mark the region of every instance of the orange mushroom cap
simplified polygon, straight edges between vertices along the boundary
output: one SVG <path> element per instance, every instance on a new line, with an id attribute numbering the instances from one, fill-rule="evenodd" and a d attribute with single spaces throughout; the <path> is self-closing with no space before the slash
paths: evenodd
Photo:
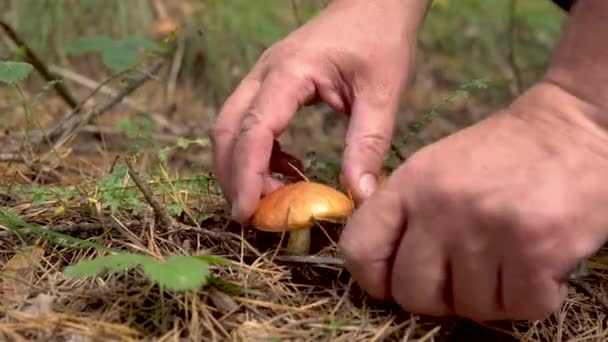
<path id="1" fill-rule="evenodd" d="M 354 205 L 350 198 L 343 193 L 331 187 L 318 183 L 302 181 L 284 186 L 261 199 L 251 221 L 252 226 L 262 231 L 279 232 L 309 228 L 313 226 L 315 220 L 322 221 L 339 221 L 349 216 L 354 208 Z"/>
<path id="2" fill-rule="evenodd" d="M 177 30 L 177 24 L 170 19 L 164 19 L 157 24 L 156 29 L 157 34 L 162 35 L 167 35 Z"/>

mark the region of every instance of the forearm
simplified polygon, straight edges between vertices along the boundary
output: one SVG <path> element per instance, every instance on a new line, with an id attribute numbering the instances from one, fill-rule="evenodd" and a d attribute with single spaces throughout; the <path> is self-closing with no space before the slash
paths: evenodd
<path id="1" fill-rule="evenodd" d="M 608 127 L 608 113 L 600 113 L 608 107 L 608 0 L 586 0 L 579 1 L 572 7 L 568 21 L 564 28 L 562 36 L 544 79 L 560 87 L 584 102 L 599 109 L 594 115 L 602 125 Z"/>
<path id="2" fill-rule="evenodd" d="M 327 8 L 328 11 L 342 11 L 346 8 L 352 6 L 359 6 L 369 14 L 369 18 L 378 18 L 389 33 L 393 33 L 396 29 L 396 34 L 402 34 L 414 38 L 416 35 L 433 0 L 384 0 L 380 1 L 372 0 L 334 0 Z M 364 25 L 367 23 L 360 23 Z"/>

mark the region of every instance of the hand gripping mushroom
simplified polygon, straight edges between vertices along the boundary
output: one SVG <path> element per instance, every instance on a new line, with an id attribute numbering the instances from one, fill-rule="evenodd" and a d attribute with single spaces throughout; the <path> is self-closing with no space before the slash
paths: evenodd
<path id="1" fill-rule="evenodd" d="M 264 231 L 273 232 L 289 232 L 289 238 L 286 253 L 294 255 L 303 255 L 309 253 L 310 243 L 310 230 L 315 225 L 315 221 L 339 222 L 347 218 L 355 207 L 352 200 L 345 194 L 333 188 L 319 183 L 301 181 L 284 186 L 262 198 L 252 218 L 251 223 L 254 228 Z"/>

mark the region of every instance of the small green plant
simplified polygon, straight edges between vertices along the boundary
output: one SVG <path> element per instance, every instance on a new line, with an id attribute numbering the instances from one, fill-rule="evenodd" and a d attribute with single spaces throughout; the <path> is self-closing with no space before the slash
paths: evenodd
<path id="1" fill-rule="evenodd" d="M 120 208 L 139 212 L 145 208 L 145 204 L 141 198 L 138 190 L 128 175 L 128 167 L 125 165 L 117 165 L 112 171 L 111 173 L 98 180 L 98 186 L 99 190 L 98 201 L 104 209 L 108 207 L 113 214 Z"/>
<path id="2" fill-rule="evenodd" d="M 154 134 L 155 123 L 148 117 L 142 114 L 138 114 L 131 118 L 122 118 L 117 123 L 117 128 L 125 134 L 130 143 L 129 152 L 132 153 L 136 153 L 140 151 L 142 146 L 153 147 L 157 145 L 157 141 Z"/>
<path id="3" fill-rule="evenodd" d="M 175 145 L 162 148 L 158 153 L 158 156 L 161 161 L 164 162 L 168 159 L 169 153 L 176 149 L 186 149 L 192 145 L 197 145 L 203 147 L 209 146 L 209 140 L 204 138 L 191 139 L 187 139 L 182 137 L 179 137 Z"/>
<path id="4" fill-rule="evenodd" d="M 90 260 L 82 261 L 67 267 L 64 271 L 64 275 L 69 278 L 86 278 L 127 271 L 139 266 L 148 280 L 168 290 L 181 291 L 196 290 L 217 279 L 212 278 L 209 266 L 213 264 L 218 265 L 225 265 L 225 260 L 219 257 L 210 255 L 177 255 L 171 256 L 164 261 L 159 260 L 147 255 L 136 253 L 129 253 L 116 250 L 91 241 L 84 240 L 37 226 L 26 222 L 6 208 L 0 206 L 0 222 L 19 235 L 23 236 L 22 231 L 27 230 L 36 235 L 43 238 L 49 242 L 71 248 L 81 249 L 92 248 L 108 252 L 111 254 Z"/>
<path id="5" fill-rule="evenodd" d="M 158 48 L 156 43 L 146 38 L 139 36 L 128 36 L 121 39 L 114 39 L 108 36 L 102 35 L 86 37 L 77 40 L 68 48 L 69 53 L 76 54 L 91 52 L 97 52 L 101 53 L 102 63 L 111 70 L 115 72 L 120 72 L 134 67 L 139 63 L 141 49 L 150 50 Z"/>
<path id="6" fill-rule="evenodd" d="M 10 86 L 16 86 L 23 81 L 30 75 L 33 70 L 33 66 L 31 64 L 23 62 L 7 61 L 0 61 L 0 82 L 4 83 Z"/>
<path id="7" fill-rule="evenodd" d="M 444 107 L 453 103 L 454 100 L 459 97 L 465 97 L 469 95 L 472 90 L 482 89 L 486 89 L 489 81 L 486 79 L 477 79 L 462 85 L 450 95 L 435 105 L 429 112 L 424 114 L 416 121 L 409 125 L 407 134 L 401 139 L 400 143 L 405 145 L 425 128 L 429 126 L 435 118 L 441 115 L 440 114 L 439 110 Z"/>
<path id="8" fill-rule="evenodd" d="M 64 201 L 74 197 L 76 194 L 75 192 L 65 188 L 59 187 L 42 187 L 34 186 L 31 187 L 32 199 L 32 206 L 38 206 L 50 200 L 56 199 Z"/>
<path id="9" fill-rule="evenodd" d="M 70 278 L 82 278 L 99 276 L 105 274 L 123 272 L 133 268 L 140 267 L 146 277 L 151 281 L 171 290 L 182 291 L 197 289 L 205 286 L 208 282 L 210 276 L 209 263 L 217 263 L 222 261 L 218 258 L 203 256 L 193 256 L 175 255 L 170 257 L 165 261 L 159 261 L 147 255 L 131 253 L 119 253 L 97 258 L 87 261 L 82 261 L 65 269 L 64 274 Z"/>
<path id="10" fill-rule="evenodd" d="M 33 70 L 33 66 L 29 63 L 12 61 L 0 61 L 0 82 L 16 89 L 22 102 L 25 115 L 25 132 L 29 133 L 33 123 L 33 120 L 30 108 L 27 102 L 26 96 L 19 85 L 20 83 L 29 77 Z M 28 146 L 28 143 L 24 135 L 23 142 L 23 146 Z"/>
<path id="11" fill-rule="evenodd" d="M 397 141 L 392 144 L 392 149 L 395 156 L 400 160 L 396 160 L 393 158 L 389 158 L 385 164 L 385 168 L 391 170 L 395 168 L 404 161 L 405 157 L 400 153 L 399 148 L 405 146 L 423 130 L 431 124 L 437 117 L 441 115 L 440 109 L 453 103 L 456 98 L 468 96 L 472 91 L 480 89 L 486 89 L 490 80 L 485 78 L 470 81 L 461 85 L 448 96 L 432 107 L 430 111 L 424 114 L 419 118 L 410 124 L 408 125 L 408 129 Z"/>

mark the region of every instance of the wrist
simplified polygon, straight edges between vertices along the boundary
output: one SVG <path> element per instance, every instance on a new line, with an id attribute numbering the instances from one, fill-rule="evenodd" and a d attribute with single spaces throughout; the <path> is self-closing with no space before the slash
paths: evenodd
<path id="1" fill-rule="evenodd" d="M 326 11 L 335 11 L 342 12 L 345 8 L 358 7 L 365 12 L 367 18 L 377 18 L 377 21 L 387 28 L 387 32 L 392 32 L 392 28 L 397 28 L 398 33 L 403 36 L 415 38 L 433 0 L 384 0 L 380 1 L 370 0 L 333 0 L 327 8 Z"/>
<path id="2" fill-rule="evenodd" d="M 608 1 L 602 0 L 577 1 L 572 8 L 569 20 L 563 31 L 562 37 L 548 69 L 543 78 L 544 82 L 552 84 L 564 93 L 563 97 L 572 97 L 572 102 L 576 102 L 585 115 L 603 128 L 608 130 L 608 45 L 605 44 L 605 40 L 608 35 Z"/>

